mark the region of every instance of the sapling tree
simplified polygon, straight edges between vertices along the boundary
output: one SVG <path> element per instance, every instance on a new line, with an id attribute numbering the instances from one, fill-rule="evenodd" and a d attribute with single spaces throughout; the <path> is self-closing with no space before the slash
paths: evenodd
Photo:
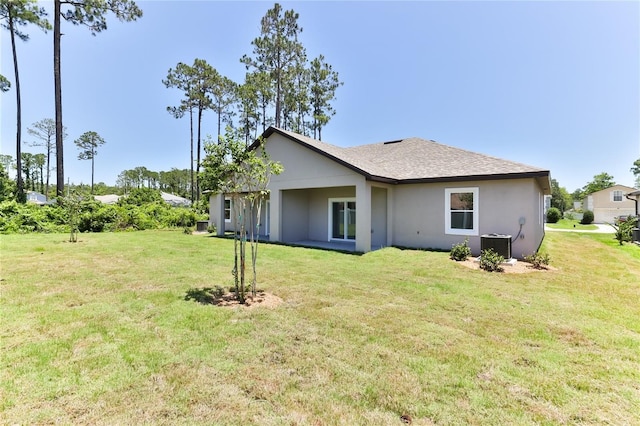
<path id="1" fill-rule="evenodd" d="M 246 271 L 246 245 L 248 236 L 251 253 L 252 278 L 250 288 L 252 295 L 256 295 L 257 273 L 256 266 L 262 205 L 269 193 L 268 186 L 271 176 L 282 172 L 283 168 L 279 163 L 271 161 L 262 142 L 253 145 L 247 148 L 242 136 L 227 128 L 226 134 L 219 137 L 218 143 L 209 142 L 205 144 L 206 157 L 203 162 L 202 182 L 205 189 L 217 193 L 227 194 L 231 199 L 235 232 L 234 239 L 234 263 L 233 272 L 236 295 L 240 303 L 245 303 L 247 288 L 245 283 Z"/>
<path id="2" fill-rule="evenodd" d="M 81 205 L 82 197 L 74 191 L 69 193 L 67 196 L 59 197 L 59 203 L 63 206 L 65 213 L 67 225 L 69 226 L 70 232 L 69 242 L 77 243 L 77 237 L 79 230 L 79 225 L 81 209 Z"/>

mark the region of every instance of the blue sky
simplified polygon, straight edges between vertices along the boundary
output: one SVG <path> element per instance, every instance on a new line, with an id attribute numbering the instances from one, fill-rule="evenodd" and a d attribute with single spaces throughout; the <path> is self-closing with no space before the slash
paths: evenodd
<path id="1" fill-rule="evenodd" d="M 633 186 L 634 178 L 629 169 L 640 156 L 640 1 L 442 2 L 331 2 L 281 2 L 284 8 L 297 11 L 303 31 L 300 38 L 311 59 L 322 53 L 344 82 L 333 105 L 337 112 L 322 133 L 324 141 L 345 147 L 415 136 L 547 169 L 570 193 L 603 171 L 613 175 L 617 183 Z M 121 23 L 111 16 L 108 30 L 93 37 L 85 28 L 62 23 L 63 120 L 70 136 L 65 145 L 65 177 L 74 183 L 91 183 L 91 162 L 77 160 L 78 150 L 72 142 L 87 130 L 97 131 L 106 141 L 96 156 L 95 181 L 114 185 L 119 172 L 141 165 L 155 171 L 189 167 L 189 119 L 176 120 L 166 112 L 166 106 L 179 104 L 180 93 L 164 87 L 161 81 L 178 62 L 192 63 L 196 57 L 205 59 L 222 74 L 240 83 L 246 70 L 238 58 L 252 53 L 251 41 L 259 35 L 259 21 L 274 2 L 164 1 L 137 1 L 145 16 L 133 23 Z M 54 118 L 52 36 L 30 27 L 31 41 L 17 44 L 21 77 L 24 143 L 32 140 L 25 129 L 40 118 Z M 1 94 L 0 152 L 15 155 L 15 91 Z M 6 30 L 1 30 L 1 73 L 13 81 L 10 41 Z M 217 122 L 212 111 L 204 113 L 203 132 L 215 135 Z M 36 153 L 40 149 L 24 146 L 23 151 Z M 51 11 L 53 2 L 41 2 Z"/>

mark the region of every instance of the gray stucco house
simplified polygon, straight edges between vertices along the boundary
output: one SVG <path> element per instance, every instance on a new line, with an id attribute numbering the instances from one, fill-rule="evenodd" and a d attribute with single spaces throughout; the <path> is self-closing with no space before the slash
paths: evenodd
<path id="1" fill-rule="evenodd" d="M 366 252 L 379 247 L 394 246 L 451 250 L 452 245 L 467 239 L 474 254 L 479 254 L 482 234 L 512 234 L 512 254 L 519 258 L 537 251 L 544 236 L 544 196 L 550 194 L 550 171 L 448 146 L 429 140 L 414 138 L 350 147 L 340 147 L 271 126 L 263 135 L 265 149 L 273 160 L 283 164 L 284 173 L 271 177 L 269 198 L 260 219 L 260 232 L 273 241 L 302 244 L 306 242 L 332 242 L 352 244 L 355 251 Z M 210 199 L 210 223 L 216 226 L 218 235 L 233 229 L 230 199 L 223 194 L 211 194 Z M 259 149 L 257 141 L 251 148 Z"/>

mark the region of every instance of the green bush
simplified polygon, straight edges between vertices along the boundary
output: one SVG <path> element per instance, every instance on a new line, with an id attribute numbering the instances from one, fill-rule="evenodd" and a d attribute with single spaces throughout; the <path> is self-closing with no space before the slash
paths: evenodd
<path id="1" fill-rule="evenodd" d="M 161 201 L 155 201 L 139 205 L 130 203 L 123 203 L 112 205 L 107 205 L 86 197 L 79 204 L 80 209 L 77 219 L 77 228 L 79 232 L 99 232 L 194 227 L 198 220 L 205 220 L 207 216 L 196 212 L 191 208 L 173 207 Z M 25 204 L 18 203 L 14 200 L 0 202 L 0 233 L 60 232 L 69 232 L 68 211 L 62 206 L 57 204 L 42 206 L 29 203 Z M 147 191 L 142 191 L 142 195 L 148 195 Z"/>
<path id="2" fill-rule="evenodd" d="M 585 210 L 583 213 L 583 215 L 582 219 L 580 223 L 585 225 L 590 224 L 594 221 L 594 214 L 593 212 L 589 210 Z"/>
<path id="3" fill-rule="evenodd" d="M 471 251 L 468 245 L 468 239 L 465 239 L 464 242 L 457 244 L 453 245 L 450 254 L 450 258 L 456 261 L 465 261 L 471 255 Z"/>
<path id="4" fill-rule="evenodd" d="M 524 260 L 532 265 L 533 268 L 538 269 L 545 269 L 549 264 L 550 259 L 548 254 L 533 253 L 533 254 L 525 256 Z"/>
<path id="5" fill-rule="evenodd" d="M 504 257 L 500 255 L 494 250 L 491 248 L 481 251 L 480 262 L 480 269 L 490 272 L 503 272 L 504 269 L 500 265 L 504 262 Z"/>
<path id="6" fill-rule="evenodd" d="M 625 242 L 632 242 L 633 236 L 633 230 L 636 226 L 638 220 L 629 215 L 625 221 L 617 221 L 617 223 L 611 225 L 615 230 L 615 237 L 621 246 Z"/>
<path id="7" fill-rule="evenodd" d="M 562 215 L 562 214 L 559 209 L 555 208 L 556 207 L 553 207 L 549 208 L 546 214 L 546 218 L 548 223 L 556 223 L 561 219 Z"/>

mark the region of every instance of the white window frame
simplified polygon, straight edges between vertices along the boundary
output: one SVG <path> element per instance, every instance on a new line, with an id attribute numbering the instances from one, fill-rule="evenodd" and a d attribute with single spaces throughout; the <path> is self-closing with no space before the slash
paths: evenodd
<path id="1" fill-rule="evenodd" d="M 622 202 L 624 197 L 623 191 L 619 190 L 613 190 L 611 193 L 611 200 L 614 202 Z M 619 195 L 619 200 L 616 199 L 616 195 Z"/>
<path id="2" fill-rule="evenodd" d="M 328 234 L 328 241 L 356 241 L 354 240 L 342 238 L 334 238 L 332 235 L 333 224 L 332 207 L 333 202 L 342 202 L 346 203 L 351 202 L 356 202 L 356 197 L 345 197 L 343 198 L 329 198 L 328 201 L 328 230 L 327 228 Z M 357 210 L 357 204 L 356 206 L 356 212 Z"/>
<path id="3" fill-rule="evenodd" d="M 475 236 L 479 235 L 479 187 L 465 187 L 461 188 L 445 188 L 445 234 Z M 460 229 L 451 227 L 451 195 L 455 193 L 473 193 L 473 210 L 469 210 L 473 215 L 473 229 Z"/>
<path id="4" fill-rule="evenodd" d="M 223 208 L 224 212 L 224 219 L 225 223 L 231 223 L 232 219 L 232 199 L 229 197 L 225 197 L 223 202 L 224 204 Z M 229 211 L 229 217 L 227 220 L 226 215 L 227 210 Z M 226 204 L 227 201 L 229 201 L 229 208 L 227 209 Z"/>

